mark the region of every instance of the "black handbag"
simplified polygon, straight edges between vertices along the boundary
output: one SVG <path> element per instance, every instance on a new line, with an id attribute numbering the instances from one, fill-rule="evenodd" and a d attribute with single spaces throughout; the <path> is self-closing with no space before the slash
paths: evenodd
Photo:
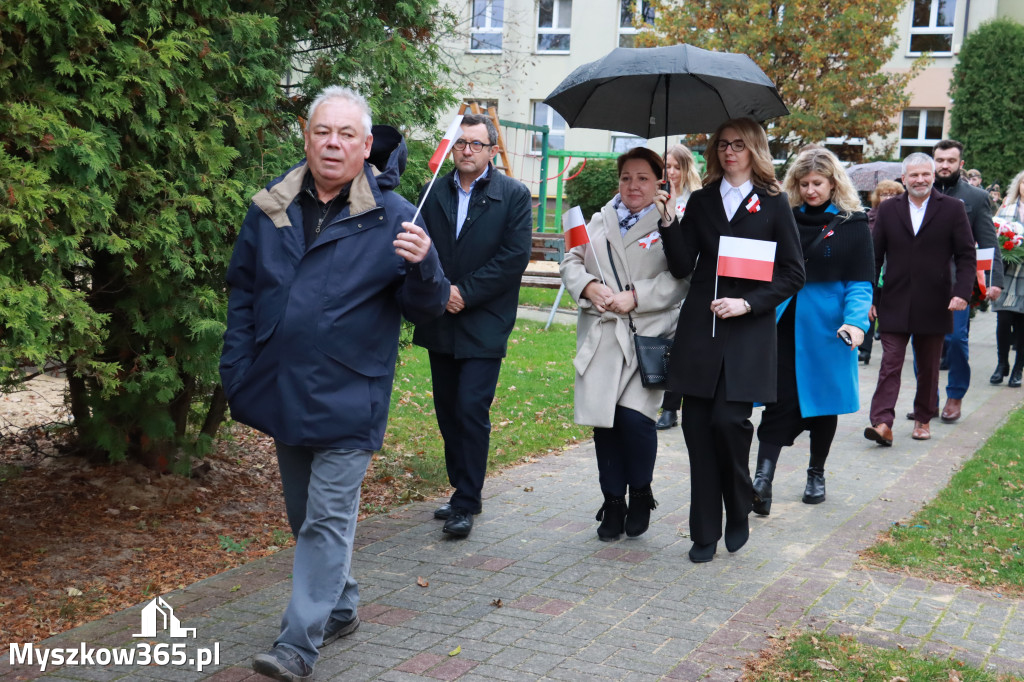
<path id="1" fill-rule="evenodd" d="M 632 333 L 641 382 L 644 388 L 655 390 L 662 390 L 666 388 L 670 355 L 673 339 L 659 336 L 645 336 L 637 334 L 631 314 L 627 313 L 629 320 L 629 326 Z M 630 290 L 632 285 L 628 284 L 623 288 L 616 269 L 610 244 L 606 242 L 609 260 L 618 286 L 621 291 Z"/>

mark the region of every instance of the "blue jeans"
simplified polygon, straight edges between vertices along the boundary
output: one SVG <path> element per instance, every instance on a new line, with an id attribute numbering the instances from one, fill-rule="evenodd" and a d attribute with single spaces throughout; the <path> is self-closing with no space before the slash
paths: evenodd
<path id="1" fill-rule="evenodd" d="M 970 323 L 970 308 L 960 311 L 953 311 L 953 332 L 945 336 L 945 341 L 948 348 L 947 355 L 949 369 L 946 390 L 947 398 L 956 399 L 963 399 L 969 387 L 971 372 L 969 362 L 969 344 L 968 340 Z"/>
<path id="2" fill-rule="evenodd" d="M 361 486 L 372 452 L 358 449 L 330 449 L 288 445 L 275 440 L 288 517 L 296 542 L 292 579 L 292 595 L 282 619 L 281 632 L 275 643 L 293 648 L 310 666 L 315 665 L 325 626 L 331 616 L 348 621 L 356 614 L 359 597 L 357 584 L 350 573 Z"/>

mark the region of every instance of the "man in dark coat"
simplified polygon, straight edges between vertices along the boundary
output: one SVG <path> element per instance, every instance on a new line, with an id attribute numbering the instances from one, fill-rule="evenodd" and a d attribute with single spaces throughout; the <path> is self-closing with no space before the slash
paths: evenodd
<path id="1" fill-rule="evenodd" d="M 496 152 L 497 131 L 489 116 L 465 115 L 461 123 L 460 136 L 453 145 L 454 171 L 439 179 L 426 197 L 422 213 L 451 286 L 451 294 L 444 316 L 417 327 L 412 342 L 429 350 L 435 411 L 445 447 L 446 468 L 454 491 L 449 502 L 435 511 L 435 517 L 445 521 L 442 531 L 455 537 L 466 537 L 472 529 L 474 515 L 482 510 L 482 492 L 488 456 L 490 427 L 489 413 L 508 339 L 516 319 L 520 279 L 530 259 L 532 233 L 531 196 L 526 186 L 500 173 L 491 162 Z"/>
<path id="2" fill-rule="evenodd" d="M 974 240 L 962 202 L 934 191 L 934 161 L 926 154 L 914 152 L 903 161 L 903 180 L 908 193 L 879 204 L 873 235 L 877 278 L 884 261 L 886 265 L 883 287 L 876 288 L 870 318 L 878 318 L 883 353 L 876 390 L 872 398 L 870 412 L 871 426 L 865 430 L 865 437 L 885 446 L 891 445 L 894 408 L 899 393 L 901 373 L 908 341 L 912 343 L 917 360 L 918 370 L 914 410 L 915 422 L 912 437 L 918 440 L 930 439 L 929 421 L 938 413 L 938 375 L 943 336 L 951 331 L 953 311 L 966 310 L 975 278 L 976 256 Z M 949 266 L 951 260 L 955 266 L 955 277 Z"/>
<path id="3" fill-rule="evenodd" d="M 274 648 L 254 658 L 253 667 L 259 673 L 278 680 L 310 680 L 321 646 L 357 630 L 358 587 L 350 571 L 361 484 L 372 452 L 382 446 L 395 367 L 401 315 L 417 323 L 442 314 L 450 289 L 427 233 L 411 221 L 415 207 L 392 191 L 405 164 L 406 150 L 400 133 L 383 125 L 373 129 L 366 100 L 351 90 L 335 86 L 325 89 L 311 104 L 305 136 L 306 159 L 254 196 L 236 243 L 226 280 L 231 287 L 220 374 L 234 419 L 270 434 L 275 441 L 289 523 L 296 540 L 291 595 Z"/>
<path id="4" fill-rule="evenodd" d="M 979 249 L 993 248 L 994 254 L 990 279 L 985 296 L 994 302 L 1000 294 L 1003 283 L 1003 264 L 992 219 L 991 203 L 985 191 L 972 185 L 961 176 L 963 144 L 955 140 L 941 140 L 933 149 L 936 171 L 935 189 L 942 194 L 956 198 L 963 202 L 974 239 Z M 970 384 L 969 341 L 970 309 L 953 312 L 953 332 L 945 337 L 946 353 L 949 368 L 946 391 L 947 400 L 940 414 L 941 421 L 949 423 L 956 421 L 961 415 L 962 401 Z"/>

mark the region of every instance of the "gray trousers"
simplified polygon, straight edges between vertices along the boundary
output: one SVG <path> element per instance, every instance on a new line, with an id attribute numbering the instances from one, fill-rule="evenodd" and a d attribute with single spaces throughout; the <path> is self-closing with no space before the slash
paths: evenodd
<path id="1" fill-rule="evenodd" d="M 289 445 L 275 440 L 288 518 L 296 543 L 294 558 L 292 595 L 282 619 L 281 632 L 275 644 L 291 647 L 311 666 L 315 665 L 325 626 L 331 616 L 348 621 L 356 614 L 359 597 L 357 584 L 350 573 L 361 486 L 372 452 L 368 450 L 315 448 Z"/>

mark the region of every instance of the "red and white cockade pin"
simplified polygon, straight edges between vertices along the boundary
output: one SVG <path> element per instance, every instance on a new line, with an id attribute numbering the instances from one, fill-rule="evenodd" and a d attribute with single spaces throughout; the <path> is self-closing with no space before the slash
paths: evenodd
<path id="1" fill-rule="evenodd" d="M 642 249 L 648 249 L 659 240 L 661 234 L 657 231 L 654 231 L 647 236 L 639 239 L 638 242 Z"/>
<path id="2" fill-rule="evenodd" d="M 746 210 L 750 213 L 755 213 L 760 211 L 760 204 L 759 199 L 757 195 L 754 195 L 746 205 Z"/>

